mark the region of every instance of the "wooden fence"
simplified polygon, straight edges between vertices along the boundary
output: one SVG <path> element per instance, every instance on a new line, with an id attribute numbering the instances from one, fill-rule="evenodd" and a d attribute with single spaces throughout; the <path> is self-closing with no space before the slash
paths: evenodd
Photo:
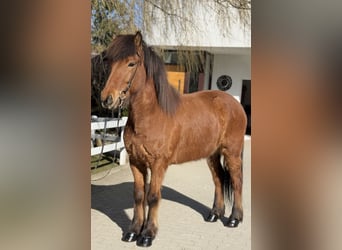
<path id="1" fill-rule="evenodd" d="M 120 165 L 125 165 L 127 162 L 127 155 L 124 144 L 123 139 L 123 134 L 124 128 L 127 122 L 127 117 L 123 117 L 119 120 L 118 118 L 114 118 L 100 117 L 92 116 L 91 123 L 91 156 L 97 155 L 103 153 L 113 151 L 120 151 Z M 118 135 L 114 135 L 107 133 L 111 128 L 116 128 L 121 131 Z M 94 145 L 95 140 L 101 141 L 102 145 L 98 146 Z"/>

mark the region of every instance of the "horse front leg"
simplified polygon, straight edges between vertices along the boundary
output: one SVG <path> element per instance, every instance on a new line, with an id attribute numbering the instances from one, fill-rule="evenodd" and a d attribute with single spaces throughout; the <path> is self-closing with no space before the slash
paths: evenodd
<path id="1" fill-rule="evenodd" d="M 151 179 L 150 186 L 147 198 L 147 202 L 149 207 L 148 214 L 147 222 L 145 224 L 144 229 L 141 234 L 141 237 L 137 240 L 137 245 L 146 247 L 151 246 L 154 239 L 157 233 L 158 229 L 158 211 L 161 198 L 161 187 L 167 166 L 164 164 L 155 164 L 151 169 Z"/>
<path id="2" fill-rule="evenodd" d="M 130 166 L 134 179 L 134 213 L 132 221 L 128 231 L 123 235 L 122 240 L 128 242 L 132 242 L 137 240 L 140 234 L 144 224 L 145 218 L 145 186 L 147 175 L 147 169 L 143 167 L 138 167 L 131 164 Z"/>

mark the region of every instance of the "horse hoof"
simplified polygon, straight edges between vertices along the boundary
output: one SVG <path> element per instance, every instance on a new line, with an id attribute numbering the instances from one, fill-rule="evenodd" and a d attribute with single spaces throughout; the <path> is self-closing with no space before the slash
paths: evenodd
<path id="1" fill-rule="evenodd" d="M 209 214 L 209 215 L 206 220 L 208 222 L 216 222 L 218 218 L 219 217 L 215 214 Z"/>
<path id="2" fill-rule="evenodd" d="M 136 233 L 132 232 L 130 232 L 126 233 L 122 238 L 122 241 L 128 242 L 132 242 L 137 240 L 138 236 Z"/>
<path id="3" fill-rule="evenodd" d="M 148 247 L 152 245 L 153 237 L 147 236 L 144 236 L 140 237 L 137 241 L 137 246 L 146 247 Z"/>
<path id="4" fill-rule="evenodd" d="M 236 227 L 237 227 L 240 222 L 238 219 L 230 218 L 229 219 L 226 226 L 229 227 L 233 227 L 231 228 Z"/>

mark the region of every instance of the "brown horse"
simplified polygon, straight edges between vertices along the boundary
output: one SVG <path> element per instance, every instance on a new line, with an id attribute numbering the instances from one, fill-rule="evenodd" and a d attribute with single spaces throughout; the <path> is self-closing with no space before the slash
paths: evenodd
<path id="1" fill-rule="evenodd" d="M 158 209 L 161 198 L 161 187 L 165 172 L 170 164 L 176 164 L 199 159 L 206 158 L 215 184 L 215 191 L 213 207 L 206 221 L 214 222 L 225 215 L 225 193 L 233 202 L 232 211 L 227 223 L 228 227 L 235 227 L 243 220 L 242 197 L 242 154 L 244 138 L 246 127 L 246 116 L 241 105 L 230 95 L 220 91 L 202 91 L 190 94 L 181 95 L 168 83 L 164 63 L 151 48 L 146 45 L 139 31 L 134 35 L 122 35 L 116 37 L 107 52 L 107 59 L 111 65 L 111 72 L 105 87 L 101 93 L 102 106 L 110 109 L 121 108 L 124 103 L 128 104 L 129 112 L 128 120 L 124 133 L 125 146 L 129 156 L 130 167 L 134 177 L 134 216 L 128 231 L 121 240 L 128 241 L 137 241 L 137 246 L 150 246 L 157 233 L 158 225 Z M 147 191 L 147 168 L 151 173 L 149 189 Z M 145 218 L 145 201 L 148 205 L 148 214 Z M 220 160 L 221 154 L 224 158 L 223 167 Z"/>

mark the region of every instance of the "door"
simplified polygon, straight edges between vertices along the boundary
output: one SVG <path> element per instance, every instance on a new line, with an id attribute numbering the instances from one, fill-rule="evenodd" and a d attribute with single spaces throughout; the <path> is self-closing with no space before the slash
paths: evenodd
<path id="1" fill-rule="evenodd" d="M 243 80 L 242 85 L 241 103 L 246 113 L 247 117 L 247 125 L 246 134 L 251 135 L 251 80 Z"/>

